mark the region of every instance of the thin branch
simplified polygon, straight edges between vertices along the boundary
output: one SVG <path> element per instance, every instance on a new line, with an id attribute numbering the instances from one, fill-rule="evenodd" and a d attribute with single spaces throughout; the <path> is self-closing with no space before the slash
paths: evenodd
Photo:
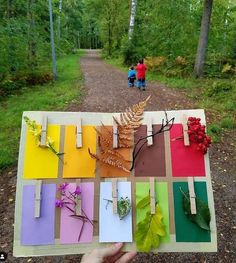
<path id="1" fill-rule="evenodd" d="M 162 123 L 160 129 L 156 132 L 150 135 L 140 138 L 135 144 L 134 149 L 132 155 L 132 165 L 130 169 L 130 171 L 132 171 L 135 165 L 135 161 L 138 155 L 141 151 L 143 147 L 147 142 L 147 138 L 152 137 L 154 138 L 156 135 L 163 133 L 167 131 L 170 131 L 174 123 L 175 118 L 174 117 L 169 120 L 168 119 L 166 111 L 165 113 L 165 125 L 164 123 L 164 119 L 162 119 Z M 143 142 L 138 150 L 136 152 L 136 149 L 140 143 L 141 142 Z"/>

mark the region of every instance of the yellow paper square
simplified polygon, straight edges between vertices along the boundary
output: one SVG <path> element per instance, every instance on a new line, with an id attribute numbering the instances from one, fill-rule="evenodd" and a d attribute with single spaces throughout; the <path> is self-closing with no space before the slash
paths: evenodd
<path id="1" fill-rule="evenodd" d="M 36 143 L 34 136 L 30 133 L 27 128 L 26 141 L 25 154 L 24 169 L 23 178 L 28 179 L 36 179 L 53 178 L 57 178 L 58 172 L 58 166 L 59 158 L 48 148 L 39 147 Z M 53 146 L 54 146 L 55 150 L 59 151 L 60 133 L 60 125 L 47 125 L 47 136 L 51 138 L 54 142 Z"/>
<path id="2" fill-rule="evenodd" d="M 91 152 L 96 153 L 96 132 L 93 126 L 82 126 L 82 148 L 76 148 L 76 127 L 73 125 L 69 125 L 65 127 L 64 159 L 63 174 L 63 178 L 81 178 L 95 177 L 96 160 L 91 158 L 88 152 L 88 148 L 90 148 Z"/>

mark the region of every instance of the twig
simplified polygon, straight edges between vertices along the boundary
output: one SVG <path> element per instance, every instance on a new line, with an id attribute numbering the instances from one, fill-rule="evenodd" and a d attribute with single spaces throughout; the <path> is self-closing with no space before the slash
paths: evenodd
<path id="1" fill-rule="evenodd" d="M 172 119 L 168 120 L 167 114 L 165 111 L 165 125 L 164 123 L 164 119 L 162 119 L 162 121 L 161 128 L 156 132 L 152 134 L 141 138 L 135 143 L 134 148 L 132 155 L 132 165 L 130 169 L 130 171 L 132 171 L 135 165 L 135 161 L 138 155 L 144 146 L 147 142 L 147 138 L 156 136 L 157 135 L 165 132 L 166 131 L 170 131 L 174 123 L 175 118 L 173 117 Z M 143 142 L 138 150 L 136 151 L 137 146 L 141 143 L 139 142 Z"/>

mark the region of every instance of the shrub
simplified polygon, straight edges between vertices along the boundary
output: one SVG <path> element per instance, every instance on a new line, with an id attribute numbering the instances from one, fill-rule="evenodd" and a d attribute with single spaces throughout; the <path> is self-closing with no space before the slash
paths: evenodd
<path id="1" fill-rule="evenodd" d="M 228 82 L 213 82 L 213 83 L 206 91 L 206 96 L 211 97 L 216 97 L 220 95 L 221 96 L 223 95 L 231 92 L 233 88 L 232 84 Z"/>
<path id="2" fill-rule="evenodd" d="M 30 86 L 41 85 L 46 83 L 52 80 L 53 78 L 52 74 L 50 74 L 46 72 L 25 72 L 23 73 L 19 73 L 15 75 L 8 79 L 6 79 L 0 82 L 0 95 L 2 98 L 11 94 L 17 91 L 26 86 Z"/>
<path id="3" fill-rule="evenodd" d="M 147 66 L 149 70 L 153 71 L 157 71 L 161 65 L 163 65 L 166 61 L 166 57 L 162 56 L 158 56 L 160 57 L 146 57 L 144 61 L 145 61 L 145 63 Z"/>

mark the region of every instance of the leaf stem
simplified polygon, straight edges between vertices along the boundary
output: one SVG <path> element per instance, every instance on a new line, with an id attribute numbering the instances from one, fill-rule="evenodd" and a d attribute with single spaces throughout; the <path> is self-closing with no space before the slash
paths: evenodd
<path id="1" fill-rule="evenodd" d="M 183 191 L 181 187 L 179 187 L 179 189 L 185 198 L 190 202 L 190 200 L 186 195 L 184 191 Z"/>

